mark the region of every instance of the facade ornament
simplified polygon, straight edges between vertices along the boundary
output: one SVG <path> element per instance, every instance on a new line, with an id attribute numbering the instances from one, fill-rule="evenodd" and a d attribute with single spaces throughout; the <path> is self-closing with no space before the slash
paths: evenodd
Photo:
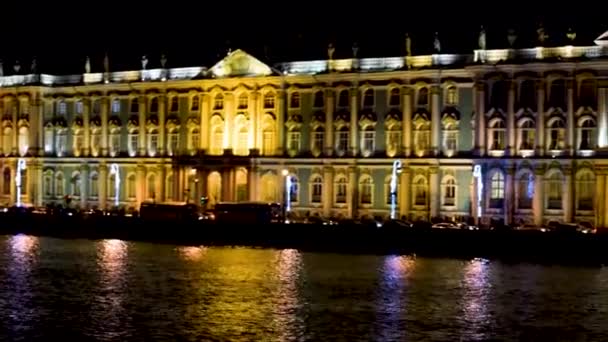
<path id="1" fill-rule="evenodd" d="M 538 26 L 537 33 L 537 38 L 539 46 L 542 46 L 545 42 L 548 37 L 549 37 L 544 28 L 542 24 Z"/>
<path id="2" fill-rule="evenodd" d="M 3 77 L 4 75 L 4 69 L 2 60 L 0 60 L 0 77 Z"/>
<path id="3" fill-rule="evenodd" d="M 109 57 L 107 53 L 108 52 L 106 52 L 103 63 L 104 65 L 104 71 L 105 73 L 109 73 L 110 69 L 109 62 Z"/>
<path id="4" fill-rule="evenodd" d="M 357 42 L 354 42 L 352 47 L 353 57 L 355 59 L 359 58 L 358 57 L 359 46 L 358 46 Z"/>
<path id="5" fill-rule="evenodd" d="M 16 60 L 14 66 L 13 65 L 13 69 L 16 75 L 17 74 L 20 72 L 21 68 L 21 66 L 19 60 Z"/>
<path id="6" fill-rule="evenodd" d="M 433 44 L 435 52 L 436 53 L 440 53 L 441 51 L 441 44 L 439 39 L 439 35 L 438 32 L 435 32 L 434 44 Z"/>
<path id="7" fill-rule="evenodd" d="M 161 67 L 164 69 L 166 66 L 167 62 L 167 58 L 165 54 L 162 54 L 160 59 Z"/>
<path id="8" fill-rule="evenodd" d="M 485 30 L 483 26 L 481 26 L 481 27 L 478 39 L 478 45 L 480 50 L 486 50 L 486 34 Z"/>
<path id="9" fill-rule="evenodd" d="M 571 28 L 569 28 L 566 34 L 566 35 L 570 42 L 573 42 L 576 38 L 577 35 L 575 31 Z"/>
<path id="10" fill-rule="evenodd" d="M 91 69 L 90 58 L 89 56 L 86 57 L 85 66 L 85 73 L 91 73 Z"/>
<path id="11" fill-rule="evenodd" d="M 406 33 L 405 36 L 405 44 L 406 56 L 411 56 L 412 54 L 412 41 L 410 36 L 409 33 Z"/>
<path id="12" fill-rule="evenodd" d="M 142 70 L 146 70 L 148 62 L 148 59 L 146 55 L 143 55 L 141 60 Z"/>
<path id="13" fill-rule="evenodd" d="M 507 36 L 507 40 L 509 44 L 510 48 L 512 48 L 513 47 L 515 42 L 517 38 L 517 37 L 516 33 L 514 29 L 509 29 L 508 32 Z"/>
<path id="14" fill-rule="evenodd" d="M 32 74 L 37 74 L 37 61 L 36 57 L 33 57 L 31 64 L 30 70 Z"/>
<path id="15" fill-rule="evenodd" d="M 335 52 L 335 48 L 333 44 L 331 43 L 329 43 L 327 50 L 329 60 L 333 60 L 333 57 Z"/>

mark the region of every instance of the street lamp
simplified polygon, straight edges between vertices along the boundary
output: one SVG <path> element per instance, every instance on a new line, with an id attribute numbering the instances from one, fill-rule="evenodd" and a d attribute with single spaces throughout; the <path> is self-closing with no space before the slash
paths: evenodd
<path id="1" fill-rule="evenodd" d="M 397 192 L 397 181 L 398 175 L 401 171 L 402 166 L 402 162 L 399 160 L 395 160 L 393 163 L 391 178 L 390 183 L 391 205 L 390 217 L 393 221 L 396 217 Z"/>
<path id="2" fill-rule="evenodd" d="M 117 207 L 119 206 L 119 202 L 120 182 L 120 177 L 119 166 L 115 163 L 111 164 L 110 173 L 111 174 L 115 176 L 114 182 L 115 188 L 115 206 Z"/>
<path id="3" fill-rule="evenodd" d="M 283 215 L 285 222 L 287 222 L 286 217 L 287 213 L 290 211 L 291 207 L 290 199 L 291 191 L 291 178 L 289 175 L 289 170 L 285 169 L 282 170 L 282 175 L 284 176 L 285 180 L 285 190 L 283 193 L 284 198 L 283 209 Z"/>
<path id="4" fill-rule="evenodd" d="M 473 175 L 477 183 L 477 203 L 473 204 L 477 206 L 477 216 L 475 219 L 478 225 L 479 223 L 479 219 L 481 218 L 482 214 L 482 199 L 483 189 L 482 172 L 481 165 L 474 165 Z"/>
<path id="5" fill-rule="evenodd" d="M 22 171 L 26 169 L 26 163 L 25 159 L 21 158 L 19 158 L 17 164 L 17 169 L 15 182 L 16 186 L 17 194 L 17 204 L 16 202 L 17 207 L 21 207 L 21 200 L 22 178 Z"/>

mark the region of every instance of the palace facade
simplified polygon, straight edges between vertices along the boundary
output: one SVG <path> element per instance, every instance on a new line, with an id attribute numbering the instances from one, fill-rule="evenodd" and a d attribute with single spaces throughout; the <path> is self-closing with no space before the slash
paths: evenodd
<path id="1" fill-rule="evenodd" d="M 241 50 L 233 51 L 211 68 L 197 67 L 110 72 L 105 62 L 105 71 L 63 76 L 18 72 L 0 77 L 0 153 L 0 200 L 7 205 L 15 205 L 19 192 L 23 203 L 38 206 L 73 199 L 70 205 L 85 208 L 109 208 L 117 205 L 137 210 L 142 201 L 187 201 L 198 203 L 201 196 L 208 196 L 211 205 L 219 201 L 283 201 L 286 169 L 292 177 L 291 202 L 295 213 L 337 217 L 388 216 L 390 205 L 389 185 L 393 160 L 400 159 L 403 164 L 398 183 L 398 216 L 413 220 L 437 217 L 495 219 L 509 223 L 588 222 L 599 227 L 608 227 L 608 49 L 604 34 L 594 45 L 511 49 L 475 50 L 471 55 L 437 54 L 419 56 L 334 59 L 303 61 L 269 66 Z M 25 171 L 18 170 L 18 159 L 25 159 Z M 18 190 L 16 178 L 20 173 L 23 185 Z"/>

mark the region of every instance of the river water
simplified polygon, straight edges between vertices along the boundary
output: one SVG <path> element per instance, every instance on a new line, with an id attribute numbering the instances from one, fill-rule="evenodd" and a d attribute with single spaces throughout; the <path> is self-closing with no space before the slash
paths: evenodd
<path id="1" fill-rule="evenodd" d="M 468 260 L 430 259 L 402 256 L 365 256 L 299 252 L 295 250 L 189 247 L 128 242 L 117 240 L 65 240 L 19 235 L 0 237 L 0 341 L 292 341 L 445 341 L 506 340 L 556 341 L 608 340 L 608 269 L 503 263 L 478 259 Z"/>

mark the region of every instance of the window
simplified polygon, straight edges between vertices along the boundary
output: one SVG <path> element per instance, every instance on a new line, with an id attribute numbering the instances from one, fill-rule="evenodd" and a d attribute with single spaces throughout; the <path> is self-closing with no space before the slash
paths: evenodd
<path id="1" fill-rule="evenodd" d="M 535 145 L 535 131 L 536 133 L 535 123 L 530 119 L 525 119 L 520 125 L 520 145 L 519 150 L 533 150 Z"/>
<path id="2" fill-rule="evenodd" d="M 48 198 L 53 196 L 53 192 L 52 187 L 52 172 L 48 171 L 46 171 L 44 177 L 43 182 L 44 196 Z"/>
<path id="3" fill-rule="evenodd" d="M 80 197 L 81 195 L 81 179 L 80 174 L 77 173 L 72 176 L 72 180 L 71 182 L 72 188 L 71 195 L 75 197 Z"/>
<path id="4" fill-rule="evenodd" d="M 312 192 L 311 201 L 313 203 L 317 203 L 317 204 L 322 202 L 323 185 L 323 181 L 321 177 L 317 175 L 312 177 L 312 182 L 311 180 L 312 188 L 311 194 Z"/>
<path id="5" fill-rule="evenodd" d="M 444 153 L 449 157 L 455 154 L 458 149 L 458 131 L 457 126 L 453 123 L 449 123 L 444 125 L 443 136 L 443 141 Z"/>
<path id="6" fill-rule="evenodd" d="M 109 152 L 111 156 L 115 156 L 119 154 L 121 146 L 120 145 L 120 133 L 119 129 L 112 129 L 109 135 L 109 143 L 110 141 L 109 148 Z"/>
<path id="7" fill-rule="evenodd" d="M 64 178 L 62 173 L 57 173 L 55 177 L 55 195 L 60 198 L 61 198 L 65 195 L 64 188 Z"/>
<path id="8" fill-rule="evenodd" d="M 288 150 L 297 152 L 300 151 L 300 147 L 301 135 L 299 131 L 290 131 L 287 133 L 288 145 Z"/>
<path id="9" fill-rule="evenodd" d="M 366 91 L 365 89 L 363 100 L 363 107 L 366 108 L 373 107 L 374 105 L 374 90 L 372 89 L 367 89 Z"/>
<path id="10" fill-rule="evenodd" d="M 177 113 L 179 109 L 179 97 L 177 96 L 173 96 L 171 97 L 170 108 L 170 113 Z"/>
<path id="11" fill-rule="evenodd" d="M 290 96 L 290 108 L 300 108 L 300 96 L 299 92 L 293 92 Z"/>
<path id="12" fill-rule="evenodd" d="M 243 93 L 239 95 L 238 102 L 238 109 L 247 109 L 248 107 L 248 95 L 245 93 Z"/>
<path id="13" fill-rule="evenodd" d="M 373 183 L 371 177 L 367 176 L 366 176 L 361 179 L 361 180 L 359 184 L 360 202 L 360 204 L 365 205 L 371 205 L 372 203 L 372 193 Z"/>
<path id="14" fill-rule="evenodd" d="M 343 204 L 346 203 L 347 189 L 347 185 L 348 185 L 347 181 L 345 177 L 339 177 L 336 182 L 336 189 L 335 194 L 336 200 L 335 198 L 335 203 L 339 204 Z"/>
<path id="15" fill-rule="evenodd" d="M 349 105 L 349 91 L 345 89 L 339 92 L 338 105 L 338 107 L 348 107 Z"/>
<path id="16" fill-rule="evenodd" d="M 521 175 L 518 181 L 517 195 L 518 197 L 517 199 L 518 209 L 532 209 L 533 198 L 534 194 L 534 178 L 533 174 L 528 172 Z"/>
<path id="17" fill-rule="evenodd" d="M 401 149 L 402 134 L 400 128 L 394 126 L 389 128 L 386 132 L 387 139 L 386 144 L 387 155 L 392 157 L 398 154 Z"/>
<path id="18" fill-rule="evenodd" d="M 150 199 L 154 200 L 156 197 L 156 176 L 153 174 L 152 174 L 148 176 L 147 183 L 147 198 Z"/>
<path id="19" fill-rule="evenodd" d="M 67 106 L 66 102 L 62 100 L 63 101 L 59 101 L 58 106 L 58 114 L 62 115 L 66 115 L 67 113 Z"/>
<path id="20" fill-rule="evenodd" d="M 416 152 L 417 156 L 422 156 L 426 154 L 429 150 L 430 146 L 430 121 L 422 119 L 415 124 L 414 135 L 414 140 Z"/>
<path id="21" fill-rule="evenodd" d="M 274 130 L 272 126 L 268 125 L 264 128 L 263 133 L 263 142 L 262 140 L 263 155 L 270 155 L 274 154 L 275 149 L 274 142 Z"/>
<path id="22" fill-rule="evenodd" d="M 423 177 L 419 177 L 414 183 L 414 205 L 419 206 L 426 206 L 427 202 L 427 188 L 426 181 Z"/>
<path id="23" fill-rule="evenodd" d="M 12 146 L 13 148 L 12 139 L 12 132 L 13 132 L 12 128 L 8 127 L 6 127 L 3 132 L 2 146 L 4 154 L 8 155 L 12 154 Z"/>
<path id="24" fill-rule="evenodd" d="M 44 152 L 48 154 L 53 152 L 53 140 L 54 142 L 53 129 L 51 128 L 45 128 L 44 137 Z"/>
<path id="25" fill-rule="evenodd" d="M 93 100 L 92 105 L 92 112 L 95 116 L 96 115 L 100 114 L 100 109 L 101 105 L 100 100 Z"/>
<path id="26" fill-rule="evenodd" d="M 291 176 L 291 183 L 290 181 L 291 188 L 289 193 L 290 197 L 290 202 L 293 203 L 297 203 L 299 198 L 299 181 L 297 177 Z"/>
<path id="27" fill-rule="evenodd" d="M 200 97 L 197 95 L 193 96 L 192 95 L 190 109 L 191 112 L 195 112 L 199 111 L 200 103 Z"/>
<path id="28" fill-rule="evenodd" d="M 270 93 L 264 95 L 264 108 L 267 109 L 271 109 L 275 108 L 275 95 Z"/>
<path id="29" fill-rule="evenodd" d="M 27 153 L 29 148 L 29 131 L 28 127 L 20 127 L 19 130 L 18 143 L 19 151 L 19 155 L 24 157 Z"/>
<path id="30" fill-rule="evenodd" d="M 549 135 L 548 150 L 562 150 L 565 145 L 565 125 L 562 119 L 558 118 L 550 122 L 548 131 Z"/>
<path id="31" fill-rule="evenodd" d="M 537 106 L 536 99 L 536 91 L 537 93 L 535 82 L 534 80 L 526 80 L 521 83 L 519 95 L 519 108 L 526 108 L 535 111 Z"/>
<path id="32" fill-rule="evenodd" d="M 490 139 L 491 137 L 490 146 L 490 150 L 500 151 L 504 151 L 506 147 L 505 143 L 505 139 L 506 129 L 504 121 L 501 119 L 497 119 L 491 124 L 490 129 Z"/>
<path id="33" fill-rule="evenodd" d="M 427 107 L 429 103 L 428 96 L 428 89 L 426 88 L 421 88 L 418 90 L 417 105 L 419 107 Z"/>
<path id="34" fill-rule="evenodd" d="M 93 156 L 97 156 L 99 153 L 101 138 L 101 134 L 99 130 L 93 130 L 91 133 L 91 152 Z"/>
<path id="35" fill-rule="evenodd" d="M 67 146 L 67 137 L 65 131 L 61 130 L 57 132 L 56 137 L 56 143 L 55 150 L 57 154 L 57 156 L 64 156 L 66 152 Z"/>
<path id="36" fill-rule="evenodd" d="M 158 134 L 156 130 L 153 130 L 149 132 L 148 137 L 148 151 L 150 156 L 154 156 L 157 154 L 158 150 Z"/>
<path id="37" fill-rule="evenodd" d="M 361 140 L 362 152 L 363 156 L 367 157 L 372 156 L 375 150 L 375 132 L 373 127 L 369 126 L 368 125 L 361 133 Z"/>
<path id="38" fill-rule="evenodd" d="M 90 196 L 92 198 L 97 198 L 98 196 L 98 177 L 97 173 L 93 173 L 90 178 L 90 188 L 89 186 Z"/>
<path id="39" fill-rule="evenodd" d="M 82 100 L 77 100 L 75 104 L 75 110 L 76 114 L 81 115 L 83 114 L 83 104 Z"/>
<path id="40" fill-rule="evenodd" d="M 175 155 L 178 153 L 179 145 L 179 136 L 178 131 L 174 129 L 168 133 L 168 142 L 167 151 L 169 155 Z"/>
<path id="41" fill-rule="evenodd" d="M 549 101 L 549 107 L 556 108 L 560 108 L 564 110 L 566 109 L 566 102 L 567 98 L 566 85 L 564 80 L 554 80 L 551 84 L 550 88 Z"/>
<path id="42" fill-rule="evenodd" d="M 508 95 L 508 87 L 507 82 L 502 80 L 498 80 L 493 83 L 491 88 L 490 101 L 490 108 L 500 109 L 504 111 L 508 110 L 507 109 Z"/>
<path id="43" fill-rule="evenodd" d="M 500 172 L 496 172 L 491 176 L 490 199 L 490 208 L 503 208 L 504 193 L 504 189 L 505 185 L 504 180 L 504 175 Z"/>
<path id="44" fill-rule="evenodd" d="M 579 150 L 591 150 L 595 148 L 595 122 L 591 118 L 587 118 L 581 123 L 579 130 L 580 141 Z"/>
<path id="45" fill-rule="evenodd" d="M 450 207 L 451 207 L 455 206 L 456 198 L 456 182 L 454 178 L 450 177 L 444 181 L 443 188 L 443 206 Z"/>
<path id="46" fill-rule="evenodd" d="M 547 197 L 548 195 L 547 204 L 547 209 L 558 210 L 562 209 L 562 202 L 563 182 L 562 178 L 559 172 L 554 172 L 547 178 Z"/>
<path id="47" fill-rule="evenodd" d="M 139 112 L 139 101 L 137 97 L 133 98 L 131 100 L 130 112 L 133 114 L 135 114 Z"/>
<path id="48" fill-rule="evenodd" d="M 158 111 L 159 106 L 159 102 L 158 97 L 155 97 L 151 99 L 150 108 L 150 113 L 157 113 Z"/>
<path id="49" fill-rule="evenodd" d="M 195 128 L 190 131 L 190 142 L 189 149 L 193 151 L 199 150 L 198 149 L 200 145 L 200 132 L 198 128 Z"/>
<path id="50" fill-rule="evenodd" d="M 113 114 L 117 114 L 120 113 L 120 100 L 118 99 L 113 99 L 112 101 L 112 105 L 111 110 Z"/>
<path id="51" fill-rule="evenodd" d="M 392 175 L 386 177 L 384 187 L 385 187 L 386 203 L 387 205 L 391 205 L 392 203 L 391 183 Z M 399 198 L 398 194 L 399 188 L 398 189 L 399 178 L 397 178 L 397 179 L 397 186 L 395 200 L 395 204 L 397 204 L 398 206 Z"/>
<path id="52" fill-rule="evenodd" d="M 587 107 L 596 108 L 597 104 L 596 93 L 596 85 L 594 79 L 585 79 L 580 83 L 579 94 L 579 106 Z"/>
<path id="53" fill-rule="evenodd" d="M 214 104 L 213 109 L 216 110 L 222 110 L 224 107 L 224 98 L 222 94 L 217 94 L 214 99 Z"/>
<path id="54" fill-rule="evenodd" d="M 114 201 L 116 197 L 116 188 L 115 184 L 116 180 L 116 175 L 114 174 L 108 174 L 107 191 L 107 193 L 108 199 L 112 199 L 112 201 Z"/>
<path id="55" fill-rule="evenodd" d="M 448 86 L 446 97 L 446 105 L 451 106 L 455 106 L 457 103 L 457 88 L 454 86 L 450 86 L 449 88 Z"/>
<path id="56" fill-rule="evenodd" d="M 324 106 L 324 96 L 323 91 L 320 90 L 315 92 L 314 99 L 313 107 L 316 108 L 323 108 Z"/>
<path id="57" fill-rule="evenodd" d="M 128 148 L 130 157 L 131 156 L 136 156 L 138 152 L 139 146 L 139 134 L 138 130 L 132 130 L 129 134 L 128 140 L 129 142 Z"/>
<path id="58" fill-rule="evenodd" d="M 74 155 L 78 157 L 81 153 L 84 146 L 84 139 L 83 132 L 79 129 L 74 132 L 73 137 L 73 143 Z"/>
<path id="59" fill-rule="evenodd" d="M 215 126 L 212 132 L 212 145 L 211 150 L 212 154 L 217 155 L 221 155 L 223 152 L 223 129 L 222 125 L 218 125 L 216 126 Z"/>
<path id="60" fill-rule="evenodd" d="M 393 88 L 392 90 L 391 88 L 389 99 L 389 106 L 400 106 L 401 102 L 400 97 L 400 92 L 399 88 Z"/>
<path id="61" fill-rule="evenodd" d="M 173 174 L 170 174 L 166 176 L 165 183 L 165 198 L 169 201 L 174 200 L 173 195 L 174 179 Z M 216 184 L 210 183 L 210 187 Z M 212 194 L 214 190 L 210 190 L 210 194 Z M 151 198 L 149 195 L 147 198 Z"/>
<path id="62" fill-rule="evenodd" d="M 337 135 L 336 153 L 340 156 L 344 155 L 347 152 L 349 135 L 348 127 L 343 126 L 338 130 Z"/>
<path id="63" fill-rule="evenodd" d="M 249 153 L 249 143 L 248 145 L 249 139 L 248 140 L 249 136 L 247 125 L 246 123 L 242 123 L 240 128 L 238 131 L 237 139 L 235 147 L 235 154 L 240 155 L 248 155 Z"/>
<path id="64" fill-rule="evenodd" d="M 3 194 L 5 195 L 9 195 L 11 191 L 11 172 L 9 168 L 5 168 L 3 174 Z"/>
<path id="65" fill-rule="evenodd" d="M 577 180 L 577 210 L 593 210 L 594 195 L 595 185 L 593 174 L 589 171 L 583 171 L 578 175 Z"/>
<path id="66" fill-rule="evenodd" d="M 320 152 L 323 151 L 324 141 L 324 131 L 323 127 L 317 126 L 313 132 L 312 143 L 312 151 L 316 151 Z"/>
<path id="67" fill-rule="evenodd" d="M 134 174 L 130 174 L 127 178 L 126 194 L 128 199 L 132 200 L 136 198 L 136 177 Z"/>

